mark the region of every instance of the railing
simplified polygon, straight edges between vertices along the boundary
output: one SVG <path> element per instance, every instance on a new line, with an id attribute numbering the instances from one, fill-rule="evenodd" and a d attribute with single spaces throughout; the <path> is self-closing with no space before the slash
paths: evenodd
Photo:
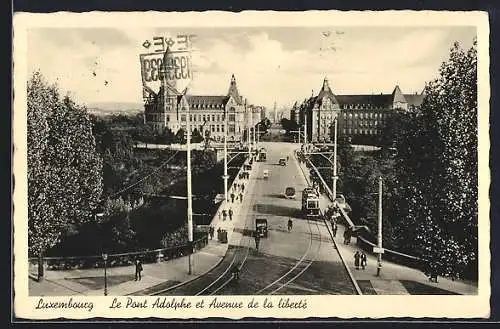
<path id="1" fill-rule="evenodd" d="M 208 235 L 204 234 L 193 242 L 192 249 L 188 243 L 180 246 L 135 252 L 112 254 L 108 254 L 107 263 L 107 267 L 127 266 L 133 264 L 136 259 L 140 259 L 144 263 L 151 263 L 164 261 L 184 256 L 197 251 L 205 247 L 208 243 Z M 95 255 L 91 256 L 54 257 L 44 257 L 44 266 L 46 270 L 70 270 L 96 268 L 104 267 L 104 261 L 101 255 Z M 30 274 L 34 274 L 38 273 L 38 258 L 29 258 L 29 266 Z"/>
<path id="2" fill-rule="evenodd" d="M 384 249 L 384 258 L 395 262 L 399 264 L 415 268 L 422 269 L 424 265 L 422 259 L 418 258 L 418 257 L 402 253 L 392 250 L 388 249 Z M 305 157 L 301 152 L 300 155 L 305 162 L 308 167 L 312 167 L 316 174 L 319 178 L 322 183 L 328 197 L 333 203 L 333 194 L 332 192 L 317 169 L 312 163 L 310 159 Z M 375 244 L 369 241 L 362 236 L 357 236 L 357 245 L 362 249 L 368 252 L 372 253 Z M 342 218 L 349 227 L 355 226 L 354 222 L 351 220 L 346 212 L 342 207 L 338 207 L 341 213 Z"/>

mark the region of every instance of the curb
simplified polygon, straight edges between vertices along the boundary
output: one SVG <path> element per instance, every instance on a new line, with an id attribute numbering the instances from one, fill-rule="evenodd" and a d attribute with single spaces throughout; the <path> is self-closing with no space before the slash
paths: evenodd
<path id="1" fill-rule="evenodd" d="M 362 291 L 359 286 L 356 279 L 355 279 L 344 258 L 337 245 L 337 243 L 334 238 L 330 228 L 327 222 L 324 218 L 323 220 L 324 222 L 330 235 L 332 241 L 334 245 L 334 247 L 337 251 L 339 255 L 344 266 L 345 267 L 358 295 L 363 295 Z"/>
<path id="2" fill-rule="evenodd" d="M 172 290 L 187 284 L 201 277 L 202 276 L 207 274 L 220 264 L 224 259 L 226 257 L 227 249 L 226 247 L 226 252 L 220 259 L 216 264 L 211 267 L 206 271 L 202 273 L 197 276 L 190 279 L 182 282 L 175 285 L 156 292 L 148 294 L 150 296 L 154 296 L 158 294 Z M 126 294 L 126 296 L 132 296 L 138 293 L 139 292 L 149 289 L 151 289 L 151 286 L 150 288 L 146 288 L 129 294 Z"/>
<path id="3" fill-rule="evenodd" d="M 229 247 L 229 238 L 228 236 L 228 241 L 226 250 L 225 250 L 224 254 L 214 265 L 204 272 L 188 280 L 182 282 L 175 285 L 156 292 L 148 294 L 148 295 L 152 296 L 178 288 L 191 282 L 207 274 L 216 268 L 225 258 L 227 254 L 227 251 Z M 149 288 L 145 288 L 129 294 L 126 294 L 126 296 L 133 296 L 133 295 L 145 290 L 150 289 L 151 289 L 151 287 Z M 240 173 L 238 172 L 237 176 Z M 244 163 L 245 164 L 246 160 Z"/>
<path id="4" fill-rule="evenodd" d="M 338 247 L 336 242 L 333 237 L 333 235 L 328 224 L 324 218 L 323 221 L 325 224 L 329 233 L 335 249 L 336 249 L 345 268 L 353 284 L 358 295 L 363 295 L 363 294 L 357 282 L 347 264 Z M 304 170 L 300 164 L 297 157 L 297 155 L 294 151 L 294 155 L 296 159 L 297 163 L 296 163 L 299 168 L 301 171 L 305 179 L 308 184 L 310 183 Z"/>

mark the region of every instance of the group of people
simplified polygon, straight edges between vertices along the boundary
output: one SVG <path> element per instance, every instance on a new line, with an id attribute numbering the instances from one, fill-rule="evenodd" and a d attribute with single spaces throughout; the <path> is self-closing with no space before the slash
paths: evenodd
<path id="1" fill-rule="evenodd" d="M 222 215 L 222 220 L 225 221 L 229 216 L 229 220 L 232 221 L 233 216 L 234 212 L 233 211 L 231 207 L 227 212 L 224 208 L 220 213 L 219 211 L 219 220 Z"/>
<path id="2" fill-rule="evenodd" d="M 217 239 L 220 241 L 218 242 L 227 243 L 228 239 L 227 234 L 228 233 L 227 230 L 219 228 L 217 230 Z"/>
<path id="3" fill-rule="evenodd" d="M 240 191 L 236 200 L 240 199 L 239 200 L 241 204 L 243 200 L 243 193 L 241 192 Z M 231 193 L 230 198 L 231 198 L 231 202 L 234 203 L 236 196 L 234 193 Z"/>
<path id="4" fill-rule="evenodd" d="M 363 252 L 356 251 L 356 252 L 354 255 L 354 261 L 356 270 L 359 270 L 361 266 L 362 271 L 363 269 L 364 271 L 367 265 L 367 257 L 365 253 Z"/>

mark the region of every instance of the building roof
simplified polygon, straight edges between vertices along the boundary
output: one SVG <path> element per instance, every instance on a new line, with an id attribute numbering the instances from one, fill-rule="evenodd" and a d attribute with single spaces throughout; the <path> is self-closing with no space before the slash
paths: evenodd
<path id="1" fill-rule="evenodd" d="M 237 87 L 236 80 L 234 74 L 233 74 L 231 78 L 230 86 L 227 94 L 228 96 L 231 95 L 238 105 L 242 105 L 243 103 L 243 99 L 241 95 L 240 97 Z"/>
<path id="2" fill-rule="evenodd" d="M 221 95 L 185 95 L 188 103 L 191 108 L 198 108 L 196 107 L 205 108 L 210 108 L 208 107 L 215 108 L 224 107 L 227 103 L 230 97 Z M 178 101 L 179 103 L 183 96 L 178 96 Z"/>
<path id="3" fill-rule="evenodd" d="M 324 81 L 322 87 L 319 93 L 315 98 L 314 100 L 314 104 L 322 105 L 321 104 L 321 103 L 324 97 L 326 97 L 330 99 L 333 104 L 338 104 L 338 102 L 330 87 L 329 86 L 328 80 L 325 76 Z"/>
<path id="4" fill-rule="evenodd" d="M 336 95 L 339 104 L 343 105 L 348 104 L 346 105 L 364 104 L 371 105 L 377 107 L 385 107 L 392 104 L 392 98 L 393 98 L 391 94 L 370 94 L 366 95 Z"/>
<path id="5" fill-rule="evenodd" d="M 397 84 L 396 86 L 392 93 L 392 100 L 393 104 L 395 102 L 406 103 L 406 100 L 404 96 L 401 91 L 400 87 Z"/>
<path id="6" fill-rule="evenodd" d="M 405 94 L 404 96 L 409 105 L 418 106 L 420 106 L 422 103 L 425 96 L 424 94 Z"/>

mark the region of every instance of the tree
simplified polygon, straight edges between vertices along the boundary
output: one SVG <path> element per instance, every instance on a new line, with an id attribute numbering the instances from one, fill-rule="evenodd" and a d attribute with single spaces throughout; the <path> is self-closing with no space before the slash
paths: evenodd
<path id="1" fill-rule="evenodd" d="M 199 143 L 203 141 L 204 139 L 203 137 L 197 128 L 195 128 L 192 133 L 191 140 L 192 143 Z"/>
<path id="2" fill-rule="evenodd" d="M 28 137 L 28 221 L 29 225 L 28 238 L 28 250 L 30 255 L 37 255 L 41 261 L 44 252 L 58 243 L 63 236 L 73 233 L 82 224 L 92 220 L 102 192 L 102 161 L 97 152 L 90 119 L 85 109 L 76 105 L 69 97 L 60 98 L 57 87 L 46 82 L 40 72 L 35 72 L 28 82 Z M 42 267 L 39 267 L 39 277 L 43 276 Z"/>
<path id="3" fill-rule="evenodd" d="M 175 135 L 175 141 L 176 143 L 185 144 L 186 142 L 186 134 L 185 130 L 181 128 L 182 129 L 179 129 Z"/>
<path id="4" fill-rule="evenodd" d="M 441 65 L 439 77 L 427 84 L 424 92 L 426 96 L 419 112 L 409 118 L 411 123 L 396 141 L 398 152 L 397 160 L 402 172 L 400 173 L 401 183 L 406 185 L 405 198 L 410 200 L 407 205 L 407 215 L 403 220 L 402 225 L 412 229 L 400 229 L 401 238 L 410 241 L 417 253 L 436 267 L 440 273 L 473 276 L 477 275 L 477 96 L 477 46 L 475 40 L 473 46 L 466 52 L 456 42 L 452 47 L 449 60 Z"/>

